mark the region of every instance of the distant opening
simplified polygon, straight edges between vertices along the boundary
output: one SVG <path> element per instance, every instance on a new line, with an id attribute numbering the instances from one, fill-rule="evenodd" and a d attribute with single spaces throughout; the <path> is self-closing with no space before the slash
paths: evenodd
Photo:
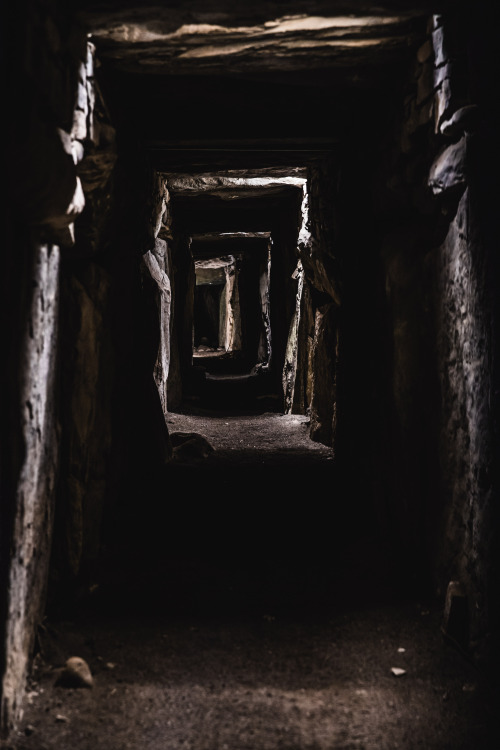
<path id="1" fill-rule="evenodd" d="M 248 238 L 241 237 L 238 241 L 241 251 L 207 258 L 207 242 L 192 242 L 195 271 L 195 285 L 193 305 L 193 364 L 206 366 L 207 371 L 222 372 L 226 363 L 228 372 L 249 372 L 256 368 L 269 365 L 272 353 L 270 306 L 271 242 L 269 237 L 248 243 Z M 217 243 L 223 249 L 228 238 Z"/>
<path id="2" fill-rule="evenodd" d="M 173 324 L 173 365 L 169 385 L 174 403 L 226 406 L 231 402 L 235 408 L 252 405 L 257 409 L 264 403 L 259 400 L 265 396 L 265 405 L 283 409 L 283 372 L 289 353 L 287 343 L 293 321 L 302 302 L 296 295 L 302 289 L 296 278 L 299 233 L 304 232 L 304 197 L 306 193 L 306 178 L 291 175 L 287 177 L 242 177 L 230 174 L 189 176 L 174 174 L 166 175 L 172 221 L 172 259 L 175 277 Z"/>
<path id="3" fill-rule="evenodd" d="M 237 257 L 230 255 L 206 260 L 195 260 L 195 280 L 193 323 L 193 357 L 203 357 L 241 350 L 241 314 L 239 300 Z"/>

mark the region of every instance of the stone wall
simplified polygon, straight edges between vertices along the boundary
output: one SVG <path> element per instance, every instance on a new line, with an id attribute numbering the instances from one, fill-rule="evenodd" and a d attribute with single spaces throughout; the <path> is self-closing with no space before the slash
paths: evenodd
<path id="1" fill-rule="evenodd" d="M 6 178 L 9 188 L 4 206 L 6 243 L 2 261 L 2 333 L 6 366 L 2 372 L 2 388 L 9 396 L 1 426 L 1 476 L 2 480 L 0 633 L 1 731 L 6 736 L 20 718 L 25 685 L 34 653 L 37 629 L 47 605 L 70 604 L 79 589 L 88 592 L 103 545 L 115 531 L 116 516 L 134 506 L 137 482 L 169 457 L 169 438 L 153 376 L 160 341 L 155 282 L 142 276 L 141 257 L 155 247 L 158 196 L 153 175 L 139 150 L 126 143 L 119 178 L 112 180 L 117 154 L 113 126 L 94 77 L 93 47 L 64 4 L 50 0 L 32 0 L 12 7 L 12 21 L 5 49 L 9 69 Z"/>
<path id="2" fill-rule="evenodd" d="M 11 521 L 9 538 L 4 528 L 2 542 L 10 552 L 11 561 L 2 572 L 2 595 L 7 597 L 1 609 L 5 616 L 2 648 L 5 654 L 2 663 L 2 731 L 6 733 L 22 710 L 22 696 L 33 650 L 37 626 L 45 603 L 46 581 L 51 544 L 54 509 L 54 491 L 57 478 L 58 456 L 58 429 L 55 406 L 56 344 L 58 329 L 58 279 L 60 252 L 57 246 L 35 244 L 23 248 L 32 260 L 27 277 L 18 278 L 33 290 L 28 298 L 16 353 L 20 362 L 18 398 L 9 408 L 8 423 L 12 431 L 8 438 L 12 445 L 19 441 L 20 454 L 13 454 L 14 465 L 9 484 L 2 488 L 2 504 L 11 503 L 10 515 L 6 516 L 7 507 L 2 508 L 2 522 Z M 2 453 L 10 447 L 3 442 Z"/>
<path id="3" fill-rule="evenodd" d="M 477 639 L 486 607 L 486 574 L 491 550 L 492 454 L 490 429 L 491 377 L 491 324 L 486 296 L 485 269 L 481 249 L 472 235 L 473 225 L 469 192 L 467 189 L 461 199 L 445 240 L 439 251 L 436 270 L 438 295 L 437 320 L 437 357 L 441 391 L 441 425 L 439 450 L 441 478 L 440 490 L 447 501 L 441 516 L 442 545 L 438 557 L 440 585 L 444 587 L 450 579 L 459 581 L 468 595 L 473 639 Z"/>
<path id="4" fill-rule="evenodd" d="M 439 550 L 437 556 L 437 580 L 443 590 L 450 580 L 460 582 L 467 598 L 471 652 L 489 668 L 493 666 L 492 655 L 498 648 L 495 630 L 498 625 L 498 476 L 496 468 L 498 453 L 498 409 L 495 395 L 498 391 L 497 339 L 498 333 L 498 265 L 494 234 L 495 194 L 493 173 L 490 165 L 496 154 L 495 115 L 489 95 L 492 73 L 493 47 L 489 14 L 478 13 L 453 21 L 445 17 L 434 18 L 435 81 L 441 78 L 440 71 L 447 71 L 447 85 L 439 84 L 436 93 L 435 131 L 442 136 L 442 144 L 430 173 L 429 186 L 449 217 L 449 228 L 435 258 L 436 298 L 436 350 L 441 399 L 439 444 L 440 482 Z M 467 74 L 457 80 L 461 65 Z"/>
<path id="5" fill-rule="evenodd" d="M 58 436 L 56 380 L 59 303 L 59 269 L 61 253 L 74 242 L 74 223 L 84 206 L 83 190 L 76 170 L 82 154 L 82 132 L 88 113 L 81 117 L 82 107 L 88 106 L 89 90 L 87 83 L 88 50 L 86 37 L 66 16 L 56 2 L 22 2 L 11 9 L 9 32 L 3 49 L 10 73 L 5 100 L 9 113 L 5 138 L 8 144 L 5 177 L 8 188 L 5 201 L 7 242 L 4 248 L 2 276 L 2 333 L 6 340 L 4 378 L 10 403 L 2 420 L 2 502 L 1 661 L 1 731 L 5 735 L 22 713 L 22 697 L 35 643 L 36 630 L 45 603 L 58 459 Z"/>
<path id="6" fill-rule="evenodd" d="M 105 549 L 110 556 L 134 541 L 123 537 L 122 524 L 136 509 L 138 483 L 169 458 L 171 449 L 162 407 L 165 390 L 168 351 L 165 344 L 168 326 L 161 330 L 169 311 L 168 297 L 169 287 L 164 268 L 165 242 L 157 237 L 163 204 L 158 180 L 138 151 L 131 149 L 119 154 L 119 166 L 109 180 L 104 171 L 101 189 L 93 192 L 92 216 L 97 220 L 89 236 L 85 220 L 76 225 L 76 246 L 65 256 L 62 269 L 60 409 L 63 444 L 56 510 L 56 527 L 49 593 L 49 611 L 67 612 L 77 601 L 89 596 L 99 579 L 100 565 Z"/>
<path id="7" fill-rule="evenodd" d="M 286 409 L 283 372 L 287 358 L 287 350 L 290 332 L 293 328 L 294 315 L 296 310 L 296 301 L 297 281 L 296 277 L 297 257 L 297 239 L 300 227 L 300 209 L 299 196 L 289 200 L 290 204 L 276 212 L 271 229 L 272 244 L 271 249 L 270 290 L 270 324 L 272 339 L 272 349 L 270 371 L 270 377 L 271 389 L 280 394 L 284 408 Z"/>
<path id="8" fill-rule="evenodd" d="M 337 176 L 337 166 L 332 163 L 325 163 L 309 169 L 307 185 L 307 204 L 302 207 L 307 214 L 299 240 L 298 250 L 305 281 L 305 292 L 301 300 L 301 326 L 298 333 L 300 339 L 298 370 L 300 387 L 296 389 L 295 400 L 300 393 L 303 403 L 297 402 L 300 411 L 310 413 L 310 438 L 329 446 L 335 450 L 337 353 L 337 320 L 336 311 L 341 303 L 341 289 L 342 281 L 337 255 L 338 249 L 336 241 L 337 234 L 335 181 Z"/>
<path id="9" fill-rule="evenodd" d="M 418 581 L 444 599 L 449 581 L 458 581 L 467 597 L 471 651 L 477 655 L 485 653 L 493 620 L 494 537 L 492 518 L 499 486 L 493 471 L 496 417 L 492 411 L 495 375 L 493 333 L 497 327 L 498 311 L 494 307 L 494 263 L 491 252 L 491 200 L 485 154 L 491 141 L 491 114 L 479 108 L 479 94 L 488 79 L 487 47 L 480 53 L 475 45 L 488 39 L 481 17 L 454 15 L 430 18 L 427 39 L 419 49 L 412 79 L 408 83 L 403 115 L 394 132 L 400 136 L 386 152 L 375 190 L 385 283 L 388 378 L 386 432 L 389 447 L 385 459 L 392 486 L 384 486 L 389 527 L 406 548 L 395 551 L 410 581 Z"/>

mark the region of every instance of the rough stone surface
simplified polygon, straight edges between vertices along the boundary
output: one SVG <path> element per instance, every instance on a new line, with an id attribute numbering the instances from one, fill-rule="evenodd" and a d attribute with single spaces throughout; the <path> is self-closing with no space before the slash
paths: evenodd
<path id="1" fill-rule="evenodd" d="M 172 460 L 177 461 L 199 459 L 207 458 L 215 449 L 206 438 L 198 433 L 194 432 L 174 432 L 170 434 L 173 447 L 173 455 Z"/>
<path id="2" fill-rule="evenodd" d="M 467 141 L 465 135 L 458 143 L 444 147 L 435 160 L 430 170 L 428 183 L 435 195 L 439 195 L 448 191 L 464 189 L 466 184 L 466 169 Z"/>
<path id="3" fill-rule="evenodd" d="M 43 614 L 54 512 L 57 458 L 57 401 L 55 392 L 58 330 L 59 245 L 66 248 L 74 245 L 74 222 L 81 215 L 85 202 L 75 163 L 81 158 L 81 149 L 72 147 L 72 125 L 77 101 L 86 108 L 78 82 L 78 71 L 87 59 L 87 36 L 69 17 L 63 24 L 54 3 L 41 8 L 33 3 L 22 3 L 9 18 L 9 29 L 14 30 L 4 41 L 5 56 L 14 72 L 12 87 L 7 85 L 7 97 L 10 114 L 7 126 L 6 175 L 9 183 L 8 218 L 15 226 L 16 252 L 31 258 L 33 239 L 27 240 L 20 222 L 35 239 L 36 254 L 28 285 L 22 293 L 27 329 L 18 332 L 19 342 L 17 352 L 10 353 L 21 368 L 17 375 L 21 383 L 20 444 L 24 444 L 24 457 L 15 492 L 14 535 L 10 541 L 11 551 L 9 601 L 2 613 L 6 616 L 6 662 L 2 664 L 2 733 L 9 729 L 22 713 L 21 696 L 32 657 L 36 628 Z M 82 138 L 87 138 L 86 122 L 77 116 Z M 25 283 L 24 277 L 9 282 Z M 10 502 L 6 496 L 1 502 Z"/>
<path id="4" fill-rule="evenodd" d="M 167 243 L 163 240 L 156 238 L 154 252 L 149 251 L 143 257 L 144 263 L 156 285 L 158 298 L 157 305 L 158 309 L 160 338 L 157 358 L 154 369 L 154 377 L 164 412 L 166 412 L 168 395 L 167 386 L 171 357 L 170 346 L 171 334 L 172 294 L 170 278 L 171 272 L 171 261 Z"/>
<path id="5" fill-rule="evenodd" d="M 340 283 L 340 275 L 336 266 L 334 243 L 335 232 L 331 207 L 334 202 L 332 175 L 325 167 L 311 170 L 308 181 L 308 202 L 309 220 L 308 224 L 309 236 L 303 240 L 299 240 L 299 254 L 307 279 L 312 286 L 319 291 L 329 295 L 339 305 L 341 294 L 339 289 Z"/>
<path id="6" fill-rule="evenodd" d="M 310 410 L 311 420 L 310 434 L 312 439 L 327 445 L 334 447 L 336 394 L 336 372 L 338 353 L 337 326 L 337 307 L 333 303 L 317 309 L 315 313 L 314 338 L 311 355 L 312 375 Z"/>
<path id="7" fill-rule="evenodd" d="M 432 31 L 432 39 L 434 54 L 435 121 L 435 133 L 444 133 L 443 128 L 453 116 L 454 112 L 465 105 L 470 105 L 470 90 L 467 84 L 467 46 L 464 40 L 467 34 L 465 25 L 471 23 L 463 15 L 447 13 L 440 17 L 437 27 Z"/>
<path id="8" fill-rule="evenodd" d="M 285 409 L 285 413 L 292 413 L 295 401 L 294 394 L 296 384 L 298 359 L 299 333 L 303 304 L 304 273 L 300 262 L 294 274 L 297 286 L 296 289 L 296 304 L 290 327 L 285 355 L 285 360 L 283 370 L 283 386 Z"/>
<path id="9" fill-rule="evenodd" d="M 33 264 L 30 275 L 31 294 L 22 337 L 21 353 L 24 366 L 18 407 L 24 453 L 16 485 L 16 507 L 11 538 L 12 560 L 8 577 L 6 645 L 7 660 L 2 678 L 2 729 L 10 728 L 22 710 L 25 684 L 33 654 L 35 634 L 45 602 L 48 561 L 51 547 L 54 509 L 54 498 L 58 461 L 58 427 L 55 417 L 56 343 L 58 331 L 60 251 L 58 247 L 39 245 L 32 249 Z"/>
<path id="10" fill-rule="evenodd" d="M 443 121 L 447 121 L 451 115 L 455 106 L 453 95 L 451 82 L 448 78 L 444 78 L 436 88 L 434 100 L 434 109 L 435 131 L 436 133 L 440 132 Z"/>
<path id="11" fill-rule="evenodd" d="M 282 15 L 279 8 L 273 7 L 270 13 L 267 7 L 258 4 L 242 13 L 231 7 L 231 15 L 217 13 L 217 23 L 206 23 L 206 10 L 191 7 L 188 21 L 182 8 L 176 10 L 157 7 L 142 17 L 137 8 L 134 13 L 111 7 L 104 13 L 90 12 L 86 19 L 92 28 L 102 57 L 112 59 L 114 65 L 129 70 L 146 69 L 150 72 L 190 73 L 202 62 L 205 68 L 217 72 L 224 71 L 230 60 L 232 72 L 282 70 L 295 68 L 343 65 L 359 65 L 359 47 L 375 45 L 380 58 L 387 60 L 401 52 L 415 34 L 414 15 L 401 13 L 373 15 L 367 10 L 359 17 L 333 14 L 330 4 L 319 11 L 315 2 L 313 13 L 309 17 L 302 6 L 295 16 L 292 7 L 287 7 L 287 16 Z M 368 76 L 369 72 L 359 67 L 360 75 Z"/>
<path id="12" fill-rule="evenodd" d="M 71 688 L 92 688 L 94 684 L 94 680 L 88 663 L 80 657 L 75 656 L 67 659 L 65 665 L 61 670 L 56 680 L 56 685 Z"/>
<path id="13" fill-rule="evenodd" d="M 472 104 L 461 107 L 452 113 L 449 120 L 441 121 L 440 130 L 443 135 L 453 138 L 464 133 L 468 133 L 473 132 L 477 129 L 480 115 L 480 111 L 477 105 Z"/>
<path id="14" fill-rule="evenodd" d="M 440 454 L 442 487 L 448 499 L 442 513 L 443 546 L 441 552 L 441 564 L 447 569 L 446 559 L 453 561 L 450 572 L 452 577 L 461 581 L 469 598 L 472 620 L 472 640 L 478 637 L 478 629 L 482 629 L 487 604 L 485 600 L 487 563 L 485 558 L 487 548 L 482 544 L 488 523 L 491 492 L 491 446 L 487 425 L 490 417 L 489 394 L 491 390 L 491 372 L 488 352 L 490 331 L 481 245 L 472 241 L 474 216 L 470 216 L 470 197 L 467 189 L 461 200 L 445 241 L 440 250 L 436 269 L 439 292 L 437 354 L 442 397 Z"/>

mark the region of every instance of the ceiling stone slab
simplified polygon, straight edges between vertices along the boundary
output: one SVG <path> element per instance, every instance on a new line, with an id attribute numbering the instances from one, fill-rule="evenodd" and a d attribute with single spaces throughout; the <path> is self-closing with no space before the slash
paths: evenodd
<path id="1" fill-rule="evenodd" d="M 252 3 L 237 3 L 232 0 L 173 0 L 141 4 L 136 0 L 76 0 L 79 18 L 93 40 L 98 61 L 97 76 L 122 140 L 138 141 L 147 152 L 152 165 L 159 173 L 212 174 L 236 169 L 257 175 L 260 169 L 276 179 L 335 159 L 347 140 L 376 138 L 376 129 L 384 127 L 387 109 L 400 99 L 400 91 L 416 53 L 425 38 L 430 15 L 444 11 L 449 3 L 402 0 L 294 0 L 256 0 Z M 212 190 L 213 199 L 232 199 L 250 190 L 249 186 L 232 192 L 219 185 Z"/>
<path id="2" fill-rule="evenodd" d="M 303 188 L 305 178 L 287 176 L 279 178 L 261 175 L 250 178 L 239 177 L 217 174 L 203 175 L 166 175 L 166 182 L 170 194 L 196 197 L 201 195 L 215 197 L 227 201 L 231 201 L 244 198 L 268 196 L 272 195 L 277 196 L 286 195 L 290 189 Z"/>
<path id="3" fill-rule="evenodd" d="M 198 24 L 245 27 L 264 24 L 272 19 L 288 16 L 373 16 L 422 13 L 441 13 L 456 5 L 456 0 L 438 0 L 434 2 L 414 0 L 340 0 L 255 0 L 251 3 L 237 3 L 233 0 L 171 0 L 167 2 L 150 1 L 142 4 L 135 0 L 75 0 L 80 16 L 98 26 L 109 24 L 110 20 L 117 24 L 122 23 L 143 23 L 155 19 L 165 33 L 171 33 L 183 26 Z"/>
<path id="4" fill-rule="evenodd" d="M 244 18 L 239 15 L 237 7 L 232 7 L 230 12 L 217 11 L 218 22 L 207 22 L 207 10 L 189 10 L 187 3 L 176 7 L 133 8 L 117 10 L 109 6 L 100 13 L 88 11 L 83 17 L 98 48 L 100 59 L 111 61 L 116 69 L 171 75 L 214 74 L 233 75 L 247 72 L 295 71 L 326 67 L 330 68 L 362 66 L 368 54 L 377 53 L 375 58 L 380 64 L 395 59 L 403 53 L 426 17 L 426 10 L 399 11 L 395 14 L 371 13 L 366 15 L 350 12 L 342 14 L 330 5 L 314 4 L 313 13 L 292 12 L 293 4 L 285 9 L 257 1 L 250 16 L 248 9 Z"/>

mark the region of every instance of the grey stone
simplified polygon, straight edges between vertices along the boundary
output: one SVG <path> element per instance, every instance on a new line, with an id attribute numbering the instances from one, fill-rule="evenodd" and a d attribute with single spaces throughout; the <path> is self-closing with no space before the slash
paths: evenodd
<path id="1" fill-rule="evenodd" d="M 114 146 L 107 149 L 102 149 L 92 152 L 90 150 L 85 153 L 83 159 L 79 162 L 78 171 L 79 176 L 86 194 L 90 193 L 106 185 L 111 175 L 115 165 L 117 156 Z M 82 156 L 79 153 L 78 157 Z"/>
<path id="2" fill-rule="evenodd" d="M 18 439 L 23 441 L 24 457 L 17 490 L 19 500 L 14 521 L 17 535 L 12 540 L 12 560 L 6 598 L 9 613 L 3 646 L 9 655 L 8 665 L 2 677 L 2 710 L 13 716 L 17 706 L 22 705 L 22 696 L 29 668 L 29 654 L 33 652 L 36 629 L 43 609 L 43 592 L 51 544 L 55 486 L 58 469 L 57 426 L 55 420 L 56 407 L 57 351 L 59 308 L 59 249 L 41 244 L 33 255 L 32 264 L 26 277 L 31 291 L 28 312 L 30 323 L 25 332 L 19 331 L 22 336 L 20 351 L 26 366 L 19 398 L 20 433 Z"/>
<path id="3" fill-rule="evenodd" d="M 87 134 L 87 113 L 81 110 L 75 110 L 73 117 L 73 122 L 71 134 L 73 138 L 82 141 L 86 140 Z"/>
<path id="4" fill-rule="evenodd" d="M 77 90 L 77 108 L 82 111 L 86 113 L 88 112 L 88 98 L 87 87 L 85 83 L 79 82 Z"/>
<path id="5" fill-rule="evenodd" d="M 332 303 L 315 311 L 314 330 L 314 340 L 311 353 L 313 368 L 311 379 L 310 436 L 312 440 L 328 445 L 333 445 L 336 426 L 336 371 L 338 351 L 336 346 L 332 346 L 332 342 L 336 342 L 337 336 L 337 306 Z"/>
<path id="6" fill-rule="evenodd" d="M 402 676 L 406 674 L 406 670 L 403 669 L 398 667 L 392 667 L 391 669 L 391 673 L 395 676 L 397 677 Z"/>
<path id="7" fill-rule="evenodd" d="M 446 78 L 450 79 L 452 78 L 454 66 L 451 62 L 447 62 L 439 67 L 433 67 L 433 75 L 434 87 L 437 88 Z"/>
<path id="8" fill-rule="evenodd" d="M 88 79 L 94 76 L 94 63 L 95 45 L 89 41 L 87 44 L 87 54 L 85 66 L 86 68 L 86 75 Z"/>
<path id="9" fill-rule="evenodd" d="M 445 78 L 440 82 L 435 91 L 434 102 L 435 124 L 435 132 L 438 133 L 442 122 L 448 116 L 453 107 L 453 96 L 451 82 L 449 78 Z"/>
<path id="10" fill-rule="evenodd" d="M 437 28 L 432 31 L 432 40 L 434 51 L 434 57 L 436 68 L 453 59 L 457 59 L 460 53 L 459 45 L 457 39 L 456 28 L 449 24 L 446 24 Z"/>
<path id="11" fill-rule="evenodd" d="M 93 688 L 93 679 L 91 671 L 86 661 L 80 657 L 69 657 L 66 662 L 65 666 L 61 671 L 56 681 L 57 685 L 65 687 L 77 688 L 82 687 L 89 688 Z"/>
<path id="12" fill-rule="evenodd" d="M 428 183 L 435 195 L 441 194 L 447 191 L 461 187 L 466 185 L 466 139 L 464 136 L 458 143 L 445 147 L 439 154 L 431 167 L 429 176 Z"/>
<path id="13" fill-rule="evenodd" d="M 84 157 L 84 148 L 82 144 L 78 141 L 73 141 L 72 146 L 72 154 L 75 165 L 76 164 L 80 163 Z"/>
<path id="14" fill-rule="evenodd" d="M 445 63 L 448 58 L 446 51 L 445 45 L 444 34 L 444 30 L 441 25 L 432 32 L 432 40 L 434 52 L 435 65 L 439 66 Z"/>
<path id="15" fill-rule="evenodd" d="M 205 437 L 197 433 L 191 433 L 173 432 L 170 437 L 173 447 L 173 454 L 174 460 L 178 460 L 198 458 L 206 458 L 215 450 Z"/>
<path id="16" fill-rule="evenodd" d="M 467 132 L 472 132 L 477 126 L 479 118 L 479 106 L 472 104 L 461 107 L 455 111 L 448 120 L 441 122 L 440 131 L 445 136 L 453 137 L 459 134 Z"/>
<path id="17" fill-rule="evenodd" d="M 440 28 L 443 24 L 444 18 L 442 14 L 436 14 L 431 17 L 428 29 L 431 31 Z"/>

